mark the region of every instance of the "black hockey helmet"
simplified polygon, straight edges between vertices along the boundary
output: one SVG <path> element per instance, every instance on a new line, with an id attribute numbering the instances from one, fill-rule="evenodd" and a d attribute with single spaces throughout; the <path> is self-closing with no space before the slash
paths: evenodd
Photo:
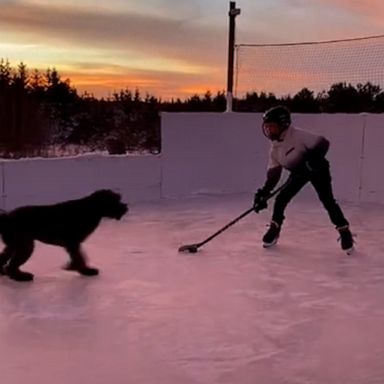
<path id="1" fill-rule="evenodd" d="M 264 135 L 270 139 L 274 140 L 278 139 L 278 136 L 290 126 L 291 122 L 291 115 L 289 110 L 286 106 L 278 105 L 267 110 L 263 115 L 263 127 L 262 125 Z M 281 131 L 277 134 L 272 134 L 264 127 L 268 123 L 273 123 L 277 124 Z"/>

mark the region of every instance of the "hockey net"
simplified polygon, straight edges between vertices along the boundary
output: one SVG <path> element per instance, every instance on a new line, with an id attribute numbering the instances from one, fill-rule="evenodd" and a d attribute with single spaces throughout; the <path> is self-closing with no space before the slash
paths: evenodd
<path id="1" fill-rule="evenodd" d="M 235 97 L 242 97 L 247 93 L 258 92 L 272 93 L 278 96 L 294 95 L 302 89 L 307 88 L 316 93 L 329 90 L 332 85 L 341 82 L 353 85 L 362 84 L 369 82 L 384 89 L 384 35 L 351 39 L 316 42 L 293 43 L 279 44 L 236 44 Z"/>

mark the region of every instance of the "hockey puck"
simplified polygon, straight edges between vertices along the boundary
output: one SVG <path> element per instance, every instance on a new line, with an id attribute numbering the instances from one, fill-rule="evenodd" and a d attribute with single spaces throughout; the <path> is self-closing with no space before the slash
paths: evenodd
<path id="1" fill-rule="evenodd" d="M 183 252 L 196 253 L 198 249 L 198 247 L 194 244 L 190 244 L 192 245 L 187 245 L 181 246 L 178 250 L 179 252 Z"/>

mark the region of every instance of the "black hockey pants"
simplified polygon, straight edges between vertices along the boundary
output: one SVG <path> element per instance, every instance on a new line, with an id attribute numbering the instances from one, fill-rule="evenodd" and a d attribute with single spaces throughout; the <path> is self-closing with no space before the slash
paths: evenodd
<path id="1" fill-rule="evenodd" d="M 327 211 L 331 221 L 336 227 L 341 227 L 349 224 L 344 216 L 342 211 L 335 199 L 333 195 L 332 186 L 332 180 L 328 161 L 324 159 L 320 167 L 315 171 L 298 174 L 292 172 L 289 178 L 289 182 L 285 188 L 278 194 L 275 200 L 273 211 L 272 220 L 281 225 L 285 219 L 284 212 L 288 204 L 295 195 L 304 187 L 307 182 L 311 183 L 324 207 Z"/>

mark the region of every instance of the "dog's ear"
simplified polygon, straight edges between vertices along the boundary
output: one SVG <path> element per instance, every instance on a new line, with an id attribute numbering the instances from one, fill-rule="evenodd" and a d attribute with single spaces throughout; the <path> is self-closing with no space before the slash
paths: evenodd
<path id="1" fill-rule="evenodd" d="M 113 218 L 119 220 L 128 210 L 127 204 L 121 202 L 121 195 L 111 190 L 104 189 L 102 190 L 96 190 L 93 194 L 89 196 L 88 201 L 92 204 L 102 217 L 106 217 Z"/>

